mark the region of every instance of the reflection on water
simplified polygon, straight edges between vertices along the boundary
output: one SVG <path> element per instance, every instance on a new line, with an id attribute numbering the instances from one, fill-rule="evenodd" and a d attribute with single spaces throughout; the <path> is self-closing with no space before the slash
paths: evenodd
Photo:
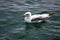
<path id="1" fill-rule="evenodd" d="M 37 40 L 42 40 L 42 36 L 45 36 L 43 32 L 44 32 L 44 25 L 48 22 L 44 21 L 43 22 L 37 23 L 25 23 L 26 25 L 25 30 L 26 34 L 26 38 L 24 39 L 29 40 L 34 40 L 32 39 Z"/>
<path id="2" fill-rule="evenodd" d="M 38 29 L 43 28 L 44 24 L 45 26 L 46 21 L 42 21 L 44 22 L 36 23 L 25 23 L 26 25 L 26 29 L 33 28 L 37 28 Z"/>
<path id="3" fill-rule="evenodd" d="M 24 39 L 29 40 L 34 40 L 32 39 L 37 40 L 45 40 L 43 39 L 47 40 L 48 37 L 49 39 L 50 40 L 54 39 L 50 37 L 54 37 L 50 35 L 46 35 L 46 33 L 48 33 L 47 29 L 46 31 L 44 26 L 47 25 L 47 21 L 42 21 L 44 22 L 36 23 L 25 23 L 26 25 L 25 31 L 26 33 L 26 38 Z"/>

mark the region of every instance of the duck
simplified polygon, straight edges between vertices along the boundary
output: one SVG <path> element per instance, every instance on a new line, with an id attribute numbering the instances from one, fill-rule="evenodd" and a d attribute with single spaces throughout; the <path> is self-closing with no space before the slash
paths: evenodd
<path id="1" fill-rule="evenodd" d="M 45 13 L 47 14 L 34 14 L 33 16 L 31 12 L 25 12 L 24 15 L 24 21 L 28 23 L 32 23 L 41 22 L 45 20 L 53 15 L 52 13 L 47 13 L 49 14 Z"/>

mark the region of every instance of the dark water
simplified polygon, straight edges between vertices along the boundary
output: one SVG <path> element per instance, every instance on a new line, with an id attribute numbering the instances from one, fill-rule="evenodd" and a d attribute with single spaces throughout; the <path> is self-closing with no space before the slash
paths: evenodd
<path id="1" fill-rule="evenodd" d="M 60 0 L 0 0 L 0 40 L 60 40 Z M 31 14 L 42 13 L 46 13 L 51 12 L 55 15 L 47 20 L 45 21 L 47 22 L 38 23 L 34 23 L 30 24 L 24 23 L 24 22 L 23 18 L 25 18 L 21 16 L 27 11 L 29 11 L 33 13 Z"/>

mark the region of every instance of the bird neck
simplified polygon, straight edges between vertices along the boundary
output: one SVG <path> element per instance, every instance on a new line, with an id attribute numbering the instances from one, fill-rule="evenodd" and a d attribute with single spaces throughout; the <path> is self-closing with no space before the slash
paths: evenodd
<path id="1" fill-rule="evenodd" d="M 31 22 L 31 17 L 29 16 L 30 17 L 25 17 L 25 21 L 27 22 Z"/>

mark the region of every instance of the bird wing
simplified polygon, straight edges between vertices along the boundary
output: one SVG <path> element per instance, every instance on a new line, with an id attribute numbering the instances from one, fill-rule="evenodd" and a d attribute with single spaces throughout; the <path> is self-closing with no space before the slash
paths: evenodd
<path id="1" fill-rule="evenodd" d="M 31 17 L 31 21 L 36 21 L 43 20 L 41 17 L 41 15 L 32 15 Z"/>
<path id="2" fill-rule="evenodd" d="M 40 15 L 36 14 L 38 15 L 32 15 L 31 18 L 32 19 L 38 18 L 42 16 Z"/>
<path id="3" fill-rule="evenodd" d="M 49 17 L 50 17 L 49 14 L 39 14 L 37 15 L 32 15 L 31 17 L 31 21 L 35 21 L 44 20 Z"/>
<path id="4" fill-rule="evenodd" d="M 50 17 L 49 14 L 43 14 L 42 13 L 41 18 L 46 18 Z"/>
<path id="5" fill-rule="evenodd" d="M 39 18 L 33 18 L 35 19 L 31 19 L 31 21 L 36 21 L 43 20 L 45 19 Z"/>

